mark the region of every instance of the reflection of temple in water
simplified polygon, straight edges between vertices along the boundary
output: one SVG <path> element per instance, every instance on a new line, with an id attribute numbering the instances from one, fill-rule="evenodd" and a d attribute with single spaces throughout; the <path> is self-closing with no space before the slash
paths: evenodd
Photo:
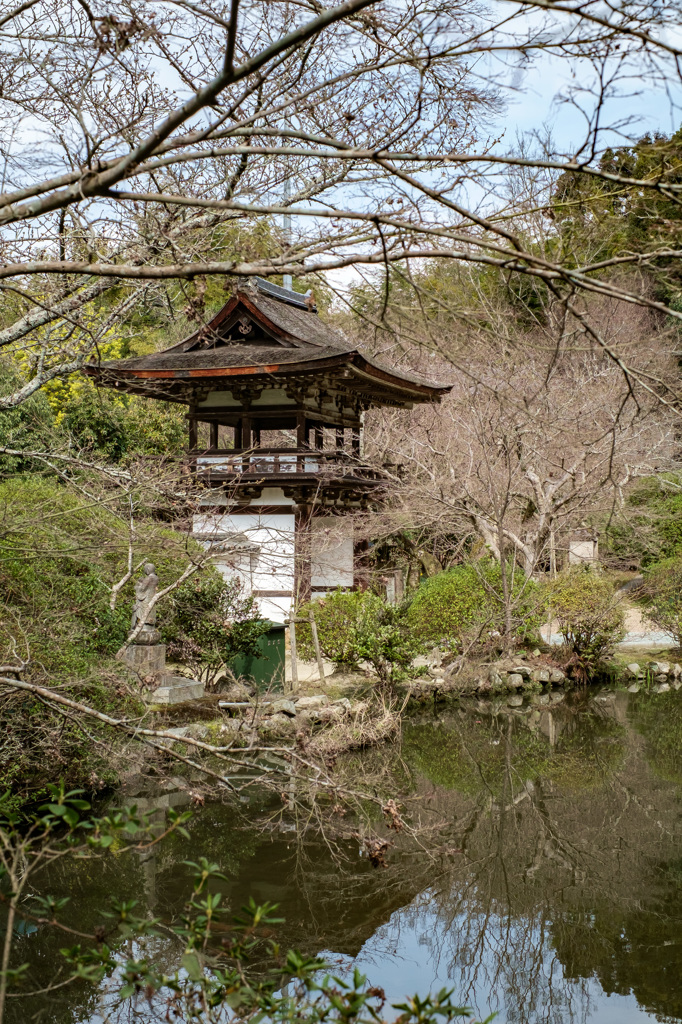
<path id="1" fill-rule="evenodd" d="M 675 737 L 682 734 L 682 713 L 675 693 L 650 696 L 604 693 L 583 695 L 552 708 L 536 707 L 523 715 L 471 709 L 406 721 L 401 743 L 368 752 L 348 765 L 346 782 L 360 783 L 363 769 L 381 797 L 394 796 L 419 834 L 384 832 L 391 842 L 387 868 L 373 868 L 360 853 L 361 841 L 347 838 L 359 823 L 321 814 L 325 835 L 311 828 L 311 817 L 285 815 L 286 830 L 268 830 L 274 808 L 265 803 L 252 813 L 261 821 L 247 823 L 228 807 L 206 804 L 189 824 L 191 838 L 157 846 L 154 861 L 138 854 L 105 860 L 103 873 L 89 862 L 68 864 L 69 877 L 50 881 L 50 891 L 72 891 L 87 914 L 64 922 L 91 929 L 108 891 L 148 901 L 165 927 L 178 922 L 188 897 L 190 872 L 182 863 L 203 855 L 220 865 L 228 879 L 213 882 L 231 916 L 249 900 L 274 902 L 286 923 L 274 933 L 283 948 L 297 947 L 310 956 L 326 950 L 347 963 L 356 956 L 374 984 L 386 985 L 391 998 L 447 982 L 463 1003 L 475 1002 L 480 1016 L 500 1006 L 513 1024 L 584 1024 L 600 1020 L 602 1010 L 638 1021 L 682 1021 L 682 979 L 679 937 L 682 932 L 682 768 L 675 769 Z M 34 981 L 54 959 L 64 938 L 46 931 L 23 939 L 19 955 L 30 963 Z M 88 1020 L 78 993 L 64 989 L 53 996 L 50 1020 Z M 156 952 L 166 969 L 178 964 L 183 949 L 165 933 Z M 10 1021 L 22 1024 L 34 1007 L 28 1001 Z"/>

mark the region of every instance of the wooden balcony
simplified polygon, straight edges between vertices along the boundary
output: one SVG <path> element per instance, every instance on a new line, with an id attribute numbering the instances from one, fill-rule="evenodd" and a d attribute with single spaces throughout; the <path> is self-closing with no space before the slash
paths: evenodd
<path id="1" fill-rule="evenodd" d="M 365 464 L 355 456 L 343 450 L 254 448 L 249 450 L 222 449 L 195 450 L 189 453 L 190 467 L 196 481 L 210 487 L 255 485 L 272 486 L 311 485 L 353 488 L 365 490 L 381 486 L 390 479 L 390 474 Z"/>

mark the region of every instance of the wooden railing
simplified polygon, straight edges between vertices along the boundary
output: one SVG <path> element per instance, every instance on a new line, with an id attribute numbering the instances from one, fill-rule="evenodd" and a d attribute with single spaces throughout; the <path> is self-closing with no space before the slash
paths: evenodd
<path id="1" fill-rule="evenodd" d="M 296 449 L 257 448 L 249 450 L 220 449 L 198 450 L 189 453 L 191 471 L 201 480 L 222 480 L 257 479 L 267 476 L 312 475 L 329 478 L 347 477 L 368 482 L 380 482 L 386 478 L 381 471 L 369 466 L 345 451 L 323 450 L 311 448 Z"/>

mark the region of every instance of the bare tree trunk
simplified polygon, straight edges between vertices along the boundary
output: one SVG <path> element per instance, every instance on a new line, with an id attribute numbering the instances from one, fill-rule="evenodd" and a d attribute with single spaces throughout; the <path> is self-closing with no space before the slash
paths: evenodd
<path id="1" fill-rule="evenodd" d="M 503 605 L 504 616 L 503 643 L 503 649 L 506 654 L 510 652 L 513 637 L 512 614 L 512 590 L 507 569 L 507 558 L 503 524 L 500 517 L 498 525 L 498 545 Z"/>
<path id="2" fill-rule="evenodd" d="M 8 974 L 16 913 L 16 909 L 19 898 L 19 893 L 14 893 L 10 899 L 9 903 L 3 947 L 2 960 L 0 964 L 0 1024 L 4 1019 L 4 1012 L 8 981 Z"/>

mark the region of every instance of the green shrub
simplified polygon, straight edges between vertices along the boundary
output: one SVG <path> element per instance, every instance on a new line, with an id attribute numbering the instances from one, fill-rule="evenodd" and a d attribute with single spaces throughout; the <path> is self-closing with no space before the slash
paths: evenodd
<path id="1" fill-rule="evenodd" d="M 438 574 L 423 581 L 411 600 L 409 611 L 410 622 L 421 637 L 431 643 L 446 644 L 455 649 L 467 648 L 488 639 L 491 633 L 504 633 L 505 619 L 501 569 L 499 563 L 491 559 L 483 559 L 478 562 L 463 564 Z M 516 637 L 521 640 L 536 634 L 540 623 L 537 586 L 517 569 L 510 576 L 510 587 L 512 628 Z"/>
<path id="2" fill-rule="evenodd" d="M 0 518 L 3 528 L 0 537 L 0 657 L 6 664 L 14 661 L 13 646 L 22 658 L 30 657 L 29 675 L 52 683 L 87 676 L 120 648 L 130 629 L 134 583 L 131 579 L 121 591 L 114 612 L 109 607 L 112 583 L 122 578 L 127 568 L 128 546 L 127 509 L 119 516 L 109 494 L 103 504 L 89 499 L 75 487 L 39 475 L 14 476 L 0 482 Z M 187 537 L 141 517 L 136 524 L 136 561 L 143 556 L 155 564 L 161 588 L 179 577 L 187 565 Z M 159 620 L 163 625 L 173 615 L 171 603 L 164 599 L 159 607 Z"/>
<path id="3" fill-rule="evenodd" d="M 59 432 L 97 459 L 116 462 L 147 455 L 180 456 L 187 441 L 186 423 L 179 407 L 172 404 L 140 399 L 136 397 L 114 394 L 98 389 L 89 381 L 78 381 L 78 385 L 70 388 L 58 418 Z"/>
<path id="4" fill-rule="evenodd" d="M 314 611 L 320 645 L 323 655 L 341 668 L 351 669 L 364 660 L 373 666 L 382 688 L 389 688 L 405 674 L 414 657 L 423 652 L 423 643 L 413 630 L 407 616 L 405 606 L 392 606 L 383 598 L 369 591 L 350 592 L 340 590 L 301 608 L 300 617 L 307 618 L 311 606 Z M 310 627 L 304 621 L 297 631 L 298 648 L 302 657 L 313 661 L 315 655 Z"/>
<path id="5" fill-rule="evenodd" d="M 572 656 L 577 676 L 585 680 L 598 664 L 611 654 L 615 646 L 625 636 L 623 608 L 615 594 L 611 582 L 598 568 L 585 565 L 571 567 L 546 586 L 546 594 L 552 614 L 558 622 L 560 632 L 564 639 L 565 646 Z"/>
<path id="6" fill-rule="evenodd" d="M 253 597 L 244 597 L 239 579 L 225 580 L 218 572 L 191 578 L 171 594 L 169 622 L 162 631 L 168 646 L 168 652 L 171 657 L 189 666 L 196 676 L 212 688 L 228 662 L 240 655 L 260 657 L 258 641 L 270 628 L 270 622 L 260 617 Z"/>
<path id="7" fill-rule="evenodd" d="M 45 397 L 40 390 L 14 409 L 0 411 L 0 447 L 21 451 L 28 450 L 46 451 L 49 445 L 49 440 L 54 429 L 54 417 Z M 19 390 L 26 382 L 7 362 L 0 361 L 0 396 L 7 396 Z M 5 475 L 30 467 L 30 461 L 18 456 L 0 454 L 0 474 Z"/>
<path id="8" fill-rule="evenodd" d="M 0 664 L 16 665 L 19 658 L 29 661 L 23 676 L 29 681 L 59 687 L 63 693 L 117 718 L 136 718 L 145 712 L 134 686 L 114 657 L 130 631 L 133 591 L 132 579 L 121 590 L 114 611 L 110 609 L 111 585 L 125 575 L 128 555 L 127 507 L 118 516 L 111 492 L 104 492 L 105 504 L 88 498 L 97 481 L 86 480 L 86 494 L 53 478 L 15 474 L 0 483 Z M 59 778 L 94 791 L 115 783 L 121 762 L 96 723 L 88 723 L 87 732 L 31 693 L 8 691 L 0 704 L 0 785 L 27 800 Z M 187 583 L 174 601 L 170 594 L 158 605 L 158 620 L 161 631 L 177 636 L 183 627 L 195 642 L 194 657 L 214 656 L 217 608 L 228 586 L 212 566 Z M 199 551 L 185 536 L 142 517 L 137 518 L 135 564 L 142 556 L 154 562 L 162 588 L 180 577 L 187 564 L 188 556 Z M 233 620 L 229 633 L 230 652 L 251 640 L 243 631 L 263 628 L 260 623 L 238 623 L 238 602 L 232 602 Z"/>
<path id="9" fill-rule="evenodd" d="M 627 496 L 624 507 L 617 516 L 611 517 L 602 529 L 600 543 L 601 552 L 612 564 L 629 567 L 646 566 L 682 552 L 682 479 L 679 474 L 663 474 L 658 477 L 649 477 L 637 482 Z"/>
<path id="10" fill-rule="evenodd" d="M 0 543 L 0 655 L 11 663 L 13 643 L 21 657 L 30 659 L 30 674 L 56 681 L 85 675 L 107 655 L 113 655 L 126 637 L 130 620 L 130 602 L 122 598 L 114 613 L 109 608 L 110 585 L 124 574 L 127 554 L 127 532 L 123 522 L 108 510 L 85 500 L 77 491 L 48 478 L 16 476 L 0 484 L 0 504 L 6 529 Z"/>
<path id="11" fill-rule="evenodd" d="M 647 616 L 656 626 L 672 635 L 678 646 L 682 646 L 682 557 L 667 559 L 652 566 L 645 572 L 645 581 L 644 594 Z"/>

